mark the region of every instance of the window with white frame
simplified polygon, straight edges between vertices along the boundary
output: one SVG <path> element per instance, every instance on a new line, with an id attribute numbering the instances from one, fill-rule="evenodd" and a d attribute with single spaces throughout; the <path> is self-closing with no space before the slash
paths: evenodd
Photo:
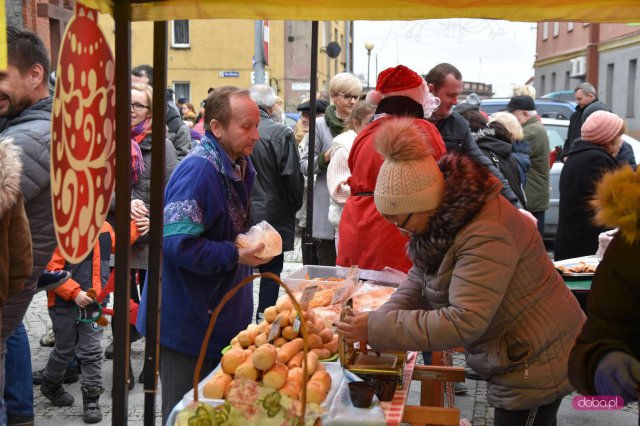
<path id="1" fill-rule="evenodd" d="M 183 98 L 185 98 L 189 100 L 191 99 L 190 94 L 190 82 L 186 81 L 174 81 L 173 86 L 175 94 L 175 99 L 177 100 Z"/>
<path id="2" fill-rule="evenodd" d="M 558 37 L 559 35 L 560 22 L 554 22 L 553 25 L 553 37 Z"/>
<path id="3" fill-rule="evenodd" d="M 548 22 L 544 22 L 543 25 L 543 34 L 542 36 L 543 40 L 547 40 L 548 38 L 549 28 L 549 24 Z"/>
<path id="4" fill-rule="evenodd" d="M 175 20 L 171 21 L 172 31 L 172 41 L 171 48 L 190 48 L 189 20 Z"/>

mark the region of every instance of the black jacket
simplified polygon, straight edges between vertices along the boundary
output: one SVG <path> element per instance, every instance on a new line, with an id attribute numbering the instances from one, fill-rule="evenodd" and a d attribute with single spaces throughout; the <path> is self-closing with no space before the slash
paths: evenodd
<path id="1" fill-rule="evenodd" d="M 521 168 L 517 161 L 512 154 L 512 145 L 509 143 L 491 136 L 480 135 L 476 140 L 477 144 L 482 152 L 486 155 L 499 170 L 508 182 L 510 187 L 516 195 L 523 206 L 526 206 L 526 197 L 524 193 L 520 175 Z"/>
<path id="2" fill-rule="evenodd" d="M 616 169 L 619 163 L 601 146 L 584 140 L 578 139 L 573 143 L 561 172 L 559 185 L 560 197 L 558 224 L 556 237 L 554 257 L 555 261 L 589 255 L 594 255 L 598 248 L 598 235 L 608 229 L 593 224 L 594 213 L 589 203 L 590 199 L 594 196 L 596 183 L 600 180 L 604 173 Z"/>
<path id="3" fill-rule="evenodd" d="M 261 120 L 258 128 L 260 139 L 256 144 L 251 155 L 251 160 L 257 173 L 251 195 L 251 217 L 254 224 L 265 220 L 280 233 L 283 243 L 283 251 L 293 250 L 295 229 L 295 214 L 302 206 L 304 183 L 302 174 L 300 170 L 300 157 L 292 130 L 286 126 L 272 120 L 264 110 L 260 109 Z"/>
<path id="4" fill-rule="evenodd" d="M 573 142 L 577 139 L 581 137 L 581 129 L 582 125 L 589 115 L 596 111 L 602 110 L 610 112 L 610 110 L 607 105 L 596 99 L 595 100 L 583 108 L 577 105 L 576 109 L 570 118 L 569 127 L 566 140 L 562 150 L 561 159 L 567 156 L 571 148 Z"/>
<path id="5" fill-rule="evenodd" d="M 469 127 L 465 119 L 455 111 L 450 116 L 434 123 L 439 131 L 445 143 L 447 152 L 459 152 L 467 155 L 479 164 L 488 168 L 490 172 L 500 180 L 503 186 L 501 193 L 508 200 L 518 208 L 523 208 L 516 195 L 505 178 L 497 167 L 482 153 L 470 131 Z"/>

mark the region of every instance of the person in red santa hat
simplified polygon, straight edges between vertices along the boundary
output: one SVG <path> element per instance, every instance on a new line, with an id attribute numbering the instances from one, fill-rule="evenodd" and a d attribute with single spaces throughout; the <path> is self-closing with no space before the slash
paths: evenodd
<path id="1" fill-rule="evenodd" d="M 381 125 L 393 117 L 403 116 L 412 118 L 415 124 L 423 129 L 428 137 L 428 152 L 437 161 L 446 151 L 444 143 L 436 127 L 426 120 L 439 105 L 439 100 L 430 93 L 426 81 L 415 72 L 402 64 L 385 70 L 379 74 L 375 91 L 370 92 L 367 96 L 368 101 L 377 106 L 373 121 L 358 135 L 353 144 L 348 161 L 351 172 L 350 184 L 351 194 L 345 205 L 339 228 L 339 233 L 337 265 L 346 266 L 358 265 L 362 269 L 381 270 L 387 266 L 407 273 L 413 264 L 406 255 L 407 234 L 398 231 L 397 227 L 387 221 L 377 212 L 373 198 L 373 192 L 383 159 L 376 150 L 373 141 Z"/>

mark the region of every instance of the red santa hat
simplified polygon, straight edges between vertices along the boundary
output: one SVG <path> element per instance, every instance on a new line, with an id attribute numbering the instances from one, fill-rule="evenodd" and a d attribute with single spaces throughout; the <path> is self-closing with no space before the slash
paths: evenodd
<path id="1" fill-rule="evenodd" d="M 375 105 L 379 104 L 382 99 L 402 91 L 404 95 L 409 96 L 410 92 L 415 89 L 418 100 L 423 94 L 423 89 L 421 87 L 425 82 L 423 78 L 414 71 L 403 65 L 398 66 L 385 69 L 379 74 L 376 86 L 376 90 L 369 92 L 366 100 Z"/>

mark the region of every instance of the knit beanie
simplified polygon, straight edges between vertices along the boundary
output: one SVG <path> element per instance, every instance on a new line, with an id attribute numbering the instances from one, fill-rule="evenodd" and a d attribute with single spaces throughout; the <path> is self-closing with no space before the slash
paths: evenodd
<path id="1" fill-rule="evenodd" d="M 429 137 L 423 129 L 415 124 L 411 118 L 393 118 L 382 124 L 377 133 L 375 139 L 377 150 L 385 159 L 379 171 L 374 194 L 374 201 L 377 209 L 381 214 L 393 215 L 423 212 L 436 209 L 440 204 L 445 186 L 444 178 L 434 158 L 429 151 Z"/>
<path id="2" fill-rule="evenodd" d="M 583 124 L 581 130 L 581 138 L 590 142 L 602 145 L 607 145 L 613 141 L 620 133 L 624 123 L 623 119 L 613 113 L 601 110 L 591 114 Z"/>

